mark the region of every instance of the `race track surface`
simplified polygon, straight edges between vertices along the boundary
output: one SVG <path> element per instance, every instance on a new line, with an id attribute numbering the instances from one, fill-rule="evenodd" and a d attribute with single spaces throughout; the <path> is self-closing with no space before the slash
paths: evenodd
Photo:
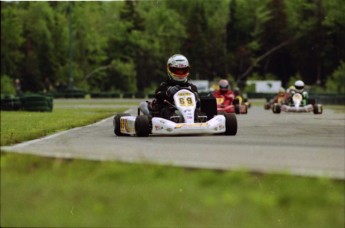
<path id="1" fill-rule="evenodd" d="M 236 136 L 209 135 L 205 136 L 151 136 L 146 138 L 130 137 L 118 137 L 113 134 L 112 117 L 95 124 L 59 133 L 40 139 L 0 148 L 7 151 L 57 157 L 102 160 L 114 160 L 128 162 L 142 162 L 164 164 L 187 167 L 232 170 L 243 169 L 262 173 L 285 173 L 308 176 L 323 176 L 338 179 L 345 179 L 345 113 L 337 113 L 324 107 L 324 112 L 321 116 L 310 113 L 287 113 L 275 114 L 260 107 L 251 107 L 247 115 L 237 115 L 238 131 Z"/>

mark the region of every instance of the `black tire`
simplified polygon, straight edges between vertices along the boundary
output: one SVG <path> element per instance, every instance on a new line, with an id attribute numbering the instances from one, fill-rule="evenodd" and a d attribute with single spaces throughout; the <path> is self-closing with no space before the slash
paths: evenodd
<path id="1" fill-rule="evenodd" d="M 315 104 L 313 107 L 313 113 L 316 114 L 322 114 L 323 110 L 323 108 L 321 104 Z"/>
<path id="2" fill-rule="evenodd" d="M 235 112 L 236 114 L 240 114 L 240 107 L 237 103 L 235 106 Z"/>
<path id="3" fill-rule="evenodd" d="M 235 98 L 233 101 L 233 105 L 239 105 L 240 103 L 238 98 Z"/>
<path id="4" fill-rule="evenodd" d="M 120 113 L 122 114 L 118 114 L 114 116 L 113 122 L 114 130 L 114 134 L 118 136 L 125 136 L 126 134 L 121 133 L 120 128 L 120 118 L 124 116 L 130 116 L 130 114 L 126 113 Z"/>
<path id="5" fill-rule="evenodd" d="M 147 137 L 151 133 L 150 120 L 148 116 L 144 115 L 140 115 L 139 117 L 138 115 L 135 121 L 135 127 L 136 135 L 139 137 Z"/>
<path id="6" fill-rule="evenodd" d="M 277 104 L 273 104 L 272 110 L 274 114 L 280 114 L 281 112 L 281 105 Z"/>
<path id="7" fill-rule="evenodd" d="M 271 104 L 270 103 L 266 103 L 264 106 L 265 111 L 266 110 L 269 110 L 271 108 Z"/>
<path id="8" fill-rule="evenodd" d="M 231 113 L 228 113 L 223 116 L 225 116 L 225 120 L 226 130 L 224 134 L 227 135 L 231 135 L 233 136 L 237 134 L 237 119 L 235 114 Z"/>

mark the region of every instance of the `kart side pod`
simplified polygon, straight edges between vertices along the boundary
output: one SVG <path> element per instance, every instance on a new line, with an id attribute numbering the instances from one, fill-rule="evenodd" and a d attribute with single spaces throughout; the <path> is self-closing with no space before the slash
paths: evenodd
<path id="1" fill-rule="evenodd" d="M 115 135 L 120 136 L 131 135 L 135 135 L 139 137 L 146 137 L 150 135 L 183 135 L 212 134 L 237 135 L 237 120 L 235 114 L 229 113 L 230 114 L 218 115 L 214 116 L 213 118 L 206 122 L 198 123 L 177 123 L 163 118 L 155 117 L 151 119 L 145 115 L 135 116 L 131 116 L 128 114 L 117 114 L 114 118 L 113 122 Z"/>

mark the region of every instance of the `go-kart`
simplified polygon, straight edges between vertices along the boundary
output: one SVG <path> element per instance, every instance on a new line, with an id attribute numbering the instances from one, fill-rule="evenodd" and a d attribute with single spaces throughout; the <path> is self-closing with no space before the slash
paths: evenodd
<path id="1" fill-rule="evenodd" d="M 295 93 L 292 97 L 290 104 L 284 104 L 274 103 L 272 109 L 273 113 L 278 114 L 282 112 L 280 111 L 289 112 L 309 112 L 313 111 L 314 114 L 322 114 L 323 110 L 323 108 L 321 104 L 316 104 L 315 100 L 310 99 L 305 106 L 303 100 L 303 95 L 299 93 Z"/>
<path id="2" fill-rule="evenodd" d="M 247 107 L 247 109 L 251 107 L 251 104 L 248 100 L 248 98 L 241 95 L 237 95 L 235 98 L 235 100 L 238 100 L 239 104 L 242 105 L 246 105 Z"/>
<path id="3" fill-rule="evenodd" d="M 218 114 L 230 113 L 243 114 L 247 114 L 248 110 L 248 106 L 244 104 L 241 104 L 241 103 L 240 99 L 236 98 L 234 99 L 233 103 L 228 105 L 224 105 L 224 100 L 225 100 L 224 96 L 220 95 L 219 94 L 216 98 L 217 104 L 217 110 Z"/>
<path id="4" fill-rule="evenodd" d="M 273 101 L 276 99 L 272 98 L 266 98 L 266 103 L 264 105 L 264 109 L 267 110 L 272 109 L 275 102 L 276 103 L 283 105 L 287 103 L 285 97 L 278 97 L 277 102 Z"/>
<path id="5" fill-rule="evenodd" d="M 166 101 L 171 111 L 171 115 L 163 117 L 146 115 L 139 105 L 137 117 L 126 113 L 115 115 L 113 120 L 114 132 L 117 136 L 123 136 L 127 135 L 143 137 L 151 135 L 186 135 L 209 134 L 213 134 L 236 135 L 237 131 L 237 123 L 236 114 L 228 113 L 221 115 L 217 115 L 215 98 L 205 97 L 200 99 L 201 106 L 200 111 L 196 109 L 197 103 L 195 95 L 189 88 L 181 88 L 173 97 L 173 104 Z"/>

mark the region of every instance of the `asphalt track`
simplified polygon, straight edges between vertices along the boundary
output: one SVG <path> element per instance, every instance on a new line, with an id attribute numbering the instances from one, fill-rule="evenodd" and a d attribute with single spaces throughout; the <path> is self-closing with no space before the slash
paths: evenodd
<path id="1" fill-rule="evenodd" d="M 247 170 L 262 173 L 284 173 L 314 177 L 319 176 L 328 177 L 336 179 L 345 179 L 345 114 L 332 111 L 325 106 L 323 115 L 315 115 L 311 113 L 287 113 L 275 114 L 260 107 L 251 107 L 247 115 L 237 115 L 238 131 L 236 136 L 209 135 L 197 136 L 152 136 L 144 138 L 132 137 L 118 137 L 113 134 L 112 117 L 91 125 L 62 132 L 40 139 L 0 148 L 6 151 L 56 157 L 131 162 L 141 162 L 162 164 L 195 168 L 230 170 Z"/>

